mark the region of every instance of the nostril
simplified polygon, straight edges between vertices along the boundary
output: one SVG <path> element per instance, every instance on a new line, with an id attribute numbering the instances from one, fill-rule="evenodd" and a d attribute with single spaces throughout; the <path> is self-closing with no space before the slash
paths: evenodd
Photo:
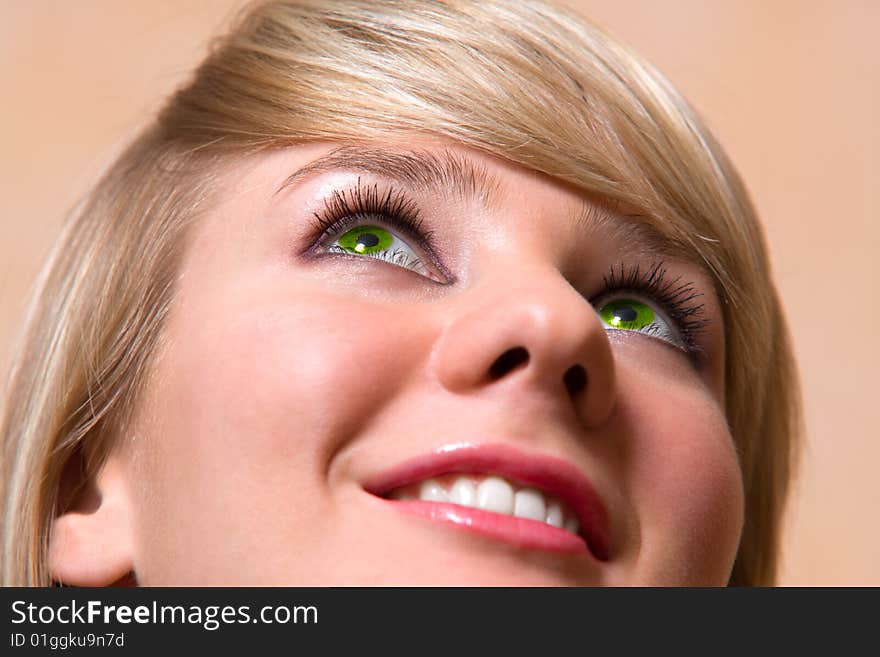
<path id="1" fill-rule="evenodd" d="M 573 397 L 577 395 L 586 385 L 587 379 L 586 370 L 580 365 L 574 365 L 564 374 L 564 382 L 570 396 Z"/>
<path id="2" fill-rule="evenodd" d="M 528 351 L 522 347 L 516 347 L 508 350 L 498 357 L 490 367 L 489 372 L 491 378 L 497 379 L 505 375 L 518 367 L 527 363 L 529 359 Z"/>

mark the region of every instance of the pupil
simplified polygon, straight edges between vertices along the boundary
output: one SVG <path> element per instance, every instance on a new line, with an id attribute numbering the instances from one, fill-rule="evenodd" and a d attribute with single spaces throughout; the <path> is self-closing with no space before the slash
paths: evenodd
<path id="1" fill-rule="evenodd" d="M 626 306 L 622 306 L 614 309 L 614 317 L 620 322 L 634 322 L 637 318 L 637 312 L 632 307 Z"/>
<path id="2" fill-rule="evenodd" d="M 370 233 L 364 233 L 359 235 L 357 239 L 357 244 L 362 245 L 366 247 L 371 247 L 375 246 L 380 242 L 379 237 L 374 234 Z"/>

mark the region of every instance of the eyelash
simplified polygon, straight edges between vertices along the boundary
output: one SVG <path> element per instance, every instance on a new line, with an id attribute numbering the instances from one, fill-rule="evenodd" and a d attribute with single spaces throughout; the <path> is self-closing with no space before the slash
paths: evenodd
<path id="1" fill-rule="evenodd" d="M 434 232 L 425 227 L 416 203 L 404 193 L 392 187 L 381 193 L 378 184 L 364 185 L 358 177 L 356 186 L 349 190 L 334 190 L 331 197 L 325 200 L 323 210 L 314 214 L 313 232 L 316 237 L 315 248 L 320 248 L 330 238 L 343 234 L 348 228 L 380 217 L 385 224 L 401 233 L 430 254 L 436 253 Z M 698 339 L 708 323 L 708 319 L 699 317 L 704 311 L 704 303 L 693 303 L 703 294 L 697 291 L 693 282 L 683 281 L 681 275 L 669 280 L 666 266 L 661 260 L 644 270 L 639 264 L 629 266 L 623 263 L 611 267 L 603 279 L 603 289 L 592 298 L 595 300 L 615 293 L 629 293 L 644 296 L 654 301 L 666 314 L 678 330 L 690 356 L 697 357 L 702 351 Z M 404 253 L 395 250 L 391 255 L 379 257 L 406 268 L 416 264 Z M 437 263 L 438 267 L 450 282 L 455 281 L 453 275 Z"/>
<path id="2" fill-rule="evenodd" d="M 434 245 L 434 233 L 425 227 L 416 203 L 405 194 L 392 187 L 380 193 L 378 184 L 370 185 L 363 185 L 358 177 L 356 186 L 350 190 L 334 190 L 329 198 L 325 200 L 322 211 L 314 213 L 313 231 L 319 238 L 316 246 L 320 246 L 328 239 L 345 233 L 347 229 L 367 221 L 373 221 L 378 217 L 389 227 L 399 232 L 431 254 L 436 253 Z M 408 255 L 399 251 L 395 251 L 386 256 L 375 256 L 406 268 L 412 268 L 421 262 L 410 259 Z M 444 268 L 440 268 L 444 274 L 448 274 Z"/>
<path id="3" fill-rule="evenodd" d="M 644 296 L 656 303 L 672 321 L 679 332 L 689 356 L 698 357 L 703 350 L 699 342 L 699 336 L 705 329 L 710 320 L 699 317 L 704 311 L 704 303 L 695 301 L 704 295 L 696 290 L 694 282 L 683 281 L 681 275 L 671 279 L 667 278 L 667 269 L 661 260 L 644 269 L 638 264 L 628 266 L 622 263 L 611 267 L 607 275 L 603 277 L 603 288 L 593 299 L 598 299 L 612 294 L 627 293 Z"/>

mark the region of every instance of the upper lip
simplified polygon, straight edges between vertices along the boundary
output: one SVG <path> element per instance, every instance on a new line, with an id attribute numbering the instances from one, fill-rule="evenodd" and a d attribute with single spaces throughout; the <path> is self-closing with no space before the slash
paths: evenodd
<path id="1" fill-rule="evenodd" d="M 557 497 L 566 503 L 577 516 L 581 527 L 581 534 L 595 557 L 606 561 L 610 553 L 610 531 L 607 511 L 590 482 L 575 466 L 560 458 L 524 452 L 506 444 L 482 444 L 458 443 L 445 446 L 431 453 L 411 458 L 369 478 L 364 484 L 365 491 L 383 497 L 396 488 L 444 474 L 453 473 L 495 474 L 520 484 L 530 486 Z"/>

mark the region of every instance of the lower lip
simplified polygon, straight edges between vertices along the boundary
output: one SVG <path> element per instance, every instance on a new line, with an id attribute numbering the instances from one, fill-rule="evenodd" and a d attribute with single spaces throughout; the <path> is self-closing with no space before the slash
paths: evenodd
<path id="1" fill-rule="evenodd" d="M 589 554 L 589 549 L 583 538 L 568 531 L 539 521 L 496 513 L 449 503 L 431 502 L 408 500 L 402 501 L 384 500 L 403 513 L 421 517 L 466 531 L 503 541 L 518 547 L 556 552 Z"/>

